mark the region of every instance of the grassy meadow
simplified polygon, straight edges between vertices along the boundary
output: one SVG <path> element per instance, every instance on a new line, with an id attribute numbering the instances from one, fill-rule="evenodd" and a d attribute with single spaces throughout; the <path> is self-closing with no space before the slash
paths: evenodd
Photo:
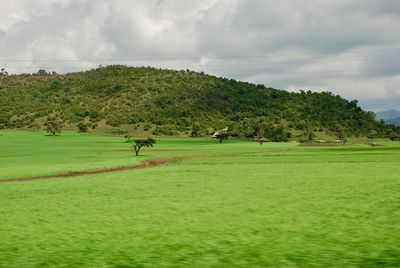
<path id="1" fill-rule="evenodd" d="M 44 132 L 12 131 L 0 131 L 0 180 L 5 180 L 78 171 L 102 169 L 119 166 L 140 164 L 144 160 L 162 158 L 180 158 L 180 161 L 151 168 L 130 170 L 103 174 L 19 182 L 0 182 L 0 267 L 269 267 L 398 267 L 400 263 L 400 142 L 377 141 L 381 146 L 358 145 L 353 143 L 345 146 L 302 146 L 296 143 L 266 143 L 262 145 L 249 141 L 229 140 L 221 144 L 210 138 L 160 138 L 154 148 L 145 148 L 137 158 L 124 138 L 67 132 L 55 137 L 46 136 Z"/>

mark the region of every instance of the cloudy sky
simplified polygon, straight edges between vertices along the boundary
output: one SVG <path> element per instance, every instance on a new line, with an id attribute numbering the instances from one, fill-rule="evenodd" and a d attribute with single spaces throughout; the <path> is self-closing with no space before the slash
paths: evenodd
<path id="1" fill-rule="evenodd" d="M 358 99 L 364 108 L 375 111 L 393 108 L 400 110 L 400 0 L 286 0 L 282 1 L 264 0 L 37 0 L 0 0 L 0 67 L 11 73 L 36 72 L 39 68 L 61 72 L 81 70 L 109 64 L 143 65 L 179 69 L 191 69 L 293 91 L 303 89 L 317 91 L 328 90 L 350 99 Z"/>

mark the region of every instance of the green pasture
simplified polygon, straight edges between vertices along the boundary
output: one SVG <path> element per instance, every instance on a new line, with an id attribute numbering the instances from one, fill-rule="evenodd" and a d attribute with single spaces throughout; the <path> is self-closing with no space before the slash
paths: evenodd
<path id="1" fill-rule="evenodd" d="M 154 148 L 145 149 L 136 158 L 124 138 L 67 132 L 59 136 L 46 136 L 44 132 L 12 131 L 0 131 L 0 180 L 138 164 L 147 159 L 180 157 L 181 161 L 151 168 L 77 177 L 20 182 L 0 182 L 0 267 L 266 267 L 399 267 L 400 261 L 400 142 L 377 141 L 380 146 L 350 144 L 345 146 L 302 146 L 295 143 L 268 143 L 261 145 L 253 142 L 230 140 L 221 144 L 210 138 L 160 138 Z"/>

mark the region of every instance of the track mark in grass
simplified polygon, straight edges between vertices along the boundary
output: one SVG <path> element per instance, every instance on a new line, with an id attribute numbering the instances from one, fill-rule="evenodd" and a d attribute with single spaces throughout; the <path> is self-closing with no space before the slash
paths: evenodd
<path id="1" fill-rule="evenodd" d="M 36 176 L 8 179 L 0 179 L 0 183 L 11 182 L 31 181 L 47 179 L 60 178 L 64 178 L 80 176 L 100 174 L 129 170 L 140 169 L 155 167 L 161 165 L 179 161 L 183 158 L 161 158 L 159 159 L 150 159 L 145 161 L 141 164 L 137 165 L 133 165 L 121 166 L 104 169 L 93 170 L 85 171 L 71 171 L 66 173 L 62 173 L 51 175 Z"/>
<path id="2" fill-rule="evenodd" d="M 156 150 L 153 149 L 149 150 L 143 150 L 143 152 L 147 151 L 148 152 L 174 152 L 189 151 L 193 151 L 191 150 L 172 150 L 162 149 Z M 108 150 L 101 150 L 99 151 L 106 152 L 127 152 L 132 153 L 132 149 L 110 149 Z"/>

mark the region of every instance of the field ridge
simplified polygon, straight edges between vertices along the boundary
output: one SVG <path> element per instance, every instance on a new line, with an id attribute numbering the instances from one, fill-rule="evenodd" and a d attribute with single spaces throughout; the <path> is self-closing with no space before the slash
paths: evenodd
<path id="1" fill-rule="evenodd" d="M 169 158 L 149 159 L 142 162 L 142 164 L 136 165 L 127 165 L 108 168 L 102 169 L 78 171 L 70 171 L 66 173 L 61 173 L 50 175 L 46 175 L 26 177 L 7 179 L 0 180 L 0 183 L 13 182 L 31 181 L 47 179 L 60 178 L 64 178 L 80 176 L 93 175 L 115 172 L 138 169 L 150 168 L 174 162 L 180 161 L 182 158 L 177 157 L 175 158 Z"/>

